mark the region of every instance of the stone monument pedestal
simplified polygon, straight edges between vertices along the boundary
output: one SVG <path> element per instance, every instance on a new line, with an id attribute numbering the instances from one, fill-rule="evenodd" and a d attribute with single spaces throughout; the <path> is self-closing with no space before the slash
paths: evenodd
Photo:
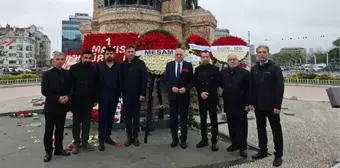
<path id="1" fill-rule="evenodd" d="M 98 8 L 96 5 L 97 0 L 93 0 L 94 4 L 93 9 L 94 9 L 92 21 L 84 22 L 80 23 L 80 31 L 82 32 L 83 36 L 90 33 L 124 33 L 133 32 L 141 34 L 154 29 L 164 29 L 172 33 L 177 38 L 179 42 L 184 42 L 186 38 L 193 34 L 201 36 L 211 43 L 214 38 L 214 34 L 217 24 L 215 17 L 211 12 L 202 8 L 198 9 L 183 10 L 183 5 L 182 0 L 172 0 L 163 2 L 160 11 L 150 6 L 142 5 L 124 5 L 105 7 Z"/>

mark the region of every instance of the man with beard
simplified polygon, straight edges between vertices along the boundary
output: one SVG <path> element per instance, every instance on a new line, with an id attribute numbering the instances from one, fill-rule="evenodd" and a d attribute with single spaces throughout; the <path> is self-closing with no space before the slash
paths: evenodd
<path id="1" fill-rule="evenodd" d="M 121 95 L 121 83 L 120 64 L 114 60 L 114 48 L 107 46 L 104 52 L 104 57 L 105 61 L 98 63 L 96 67 L 99 79 L 98 78 L 98 83 L 97 87 L 99 88 L 98 94 L 99 94 L 97 99 L 99 103 L 99 145 L 98 149 L 101 151 L 105 150 L 104 142 L 111 145 L 115 145 L 117 143 L 110 138 L 113 124 L 114 115 L 116 111 L 118 102 Z"/>
<path id="2" fill-rule="evenodd" d="M 217 88 L 219 87 L 220 79 L 219 68 L 209 63 L 210 59 L 210 53 L 207 51 L 201 51 L 201 60 L 202 64 L 195 69 L 194 82 L 196 90 L 198 95 L 199 105 L 200 118 L 201 122 L 201 133 L 202 139 L 196 146 L 197 148 L 201 148 L 209 145 L 207 135 L 207 111 L 209 111 L 210 120 L 212 129 L 211 130 L 212 135 L 211 140 L 212 145 L 211 148 L 212 151 L 218 151 L 218 147 L 216 146 L 217 142 L 218 125 L 217 122 L 217 114 L 216 110 L 218 94 L 217 93 Z"/>
<path id="3" fill-rule="evenodd" d="M 255 107 L 256 123 L 257 123 L 258 139 L 260 151 L 255 155 L 251 157 L 254 159 L 259 159 L 267 157 L 267 136 L 266 127 L 267 119 L 268 117 L 272 131 L 274 139 L 275 153 L 275 158 L 273 162 L 273 166 L 276 167 L 280 166 L 282 164 L 283 148 L 283 139 L 282 130 L 280 122 L 280 115 L 281 107 L 283 99 L 284 91 L 284 81 L 282 71 L 280 67 L 270 60 L 268 59 L 269 55 L 269 50 L 268 46 L 262 45 L 256 48 L 257 55 L 259 62 L 251 68 L 252 97 L 253 95 L 251 110 Z"/>
<path id="4" fill-rule="evenodd" d="M 171 61 L 166 65 L 165 76 L 165 81 L 167 85 L 168 91 L 168 97 L 170 108 L 170 117 L 172 137 L 173 141 L 171 143 L 171 147 L 173 148 L 177 146 L 179 142 L 178 137 L 178 115 L 180 115 L 181 134 L 180 139 L 181 143 L 180 145 L 182 149 L 187 149 L 187 133 L 188 115 L 188 111 L 190 100 L 190 91 L 192 87 L 193 73 L 193 67 L 190 63 L 183 60 L 184 56 L 184 51 L 179 48 L 175 50 L 175 61 Z"/>
<path id="5" fill-rule="evenodd" d="M 62 68 L 64 61 L 64 54 L 59 52 L 55 52 L 53 58 L 53 68 L 43 73 L 42 77 L 41 90 L 42 94 L 46 97 L 44 109 L 43 111 L 45 116 L 45 122 L 44 145 L 46 153 L 44 158 L 44 162 L 49 162 L 52 158 L 53 144 L 52 140 L 53 134 L 54 131 L 55 139 L 55 144 L 54 155 L 70 156 L 70 153 L 63 149 L 63 134 L 66 114 L 69 110 L 69 99 L 71 98 L 72 92 L 68 75 L 68 72 Z"/>
<path id="6" fill-rule="evenodd" d="M 147 85 L 147 72 L 145 63 L 141 60 L 135 56 L 135 48 L 132 46 L 128 46 L 126 49 L 126 53 L 127 59 L 121 64 L 122 70 L 122 84 L 124 111 L 126 125 L 127 139 L 125 143 L 126 147 L 131 145 L 132 143 L 136 146 L 140 145 L 138 138 L 138 134 L 140 127 L 140 115 L 141 101 L 145 101 Z"/>
<path id="7" fill-rule="evenodd" d="M 227 62 L 229 66 L 221 71 L 221 87 L 223 90 L 224 110 L 227 114 L 227 118 L 229 133 L 232 143 L 232 145 L 227 148 L 227 152 L 231 152 L 239 149 L 241 157 L 247 157 L 247 151 L 246 153 L 247 145 L 247 141 L 248 125 L 247 118 L 249 97 L 250 85 L 250 72 L 243 68 L 239 66 L 239 60 L 235 54 L 229 54 Z"/>
<path id="8" fill-rule="evenodd" d="M 80 152 L 81 144 L 83 149 L 86 149 L 90 151 L 94 150 L 92 146 L 88 143 L 91 121 L 91 117 L 94 101 L 95 103 L 96 85 L 96 71 L 95 67 L 93 67 L 91 63 L 92 59 L 92 51 L 83 51 L 81 58 L 81 62 L 78 63 L 71 66 L 69 71 L 71 79 L 73 91 L 73 96 L 71 100 L 72 105 L 73 119 L 73 126 L 72 130 L 74 141 L 74 149 L 73 154 L 77 154 Z M 80 128 L 82 128 L 82 135 L 80 139 Z"/>

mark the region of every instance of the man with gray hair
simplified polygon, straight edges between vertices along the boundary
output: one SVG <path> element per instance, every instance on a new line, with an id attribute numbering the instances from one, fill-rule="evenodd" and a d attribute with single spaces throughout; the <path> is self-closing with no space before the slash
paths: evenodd
<path id="1" fill-rule="evenodd" d="M 266 120 L 268 117 L 272 131 L 274 139 L 275 153 L 275 158 L 273 162 L 273 166 L 276 167 L 280 166 L 282 164 L 283 148 L 283 139 L 282 130 L 280 122 L 280 115 L 281 107 L 283 99 L 284 91 L 284 81 L 282 72 L 280 67 L 272 61 L 268 59 L 269 55 L 269 50 L 268 46 L 260 45 L 256 50 L 259 62 L 251 68 L 251 82 L 252 100 L 250 108 L 251 109 L 255 108 L 256 122 L 257 123 L 258 139 L 260 151 L 255 155 L 251 157 L 254 159 L 259 159 L 267 157 L 267 143 Z"/>
<path id="2" fill-rule="evenodd" d="M 65 61 L 63 53 L 59 52 L 55 52 L 53 55 L 53 68 L 43 73 L 42 77 L 41 88 L 41 93 L 46 97 L 44 109 L 43 111 L 45 116 L 45 122 L 44 145 L 46 153 L 44 158 L 44 162 L 49 162 L 52 158 L 52 152 L 53 150 L 52 143 L 53 131 L 55 136 L 55 144 L 54 155 L 70 156 L 70 153 L 63 149 L 63 136 L 66 113 L 70 110 L 69 104 L 69 100 L 72 94 L 72 88 L 70 87 L 70 83 L 67 70 L 61 69 Z"/>
<path id="3" fill-rule="evenodd" d="M 250 80 L 250 72 L 247 70 L 239 66 L 239 60 L 235 54 L 229 54 L 227 62 L 229 67 L 222 69 L 221 74 L 221 83 L 220 85 L 223 90 L 224 110 L 227 114 L 227 118 L 229 133 L 232 143 L 232 145 L 227 148 L 227 152 L 232 152 L 239 149 L 240 156 L 246 158 L 248 153 L 246 152 L 247 146 L 247 141 L 248 125 L 247 118 L 249 102 Z"/>

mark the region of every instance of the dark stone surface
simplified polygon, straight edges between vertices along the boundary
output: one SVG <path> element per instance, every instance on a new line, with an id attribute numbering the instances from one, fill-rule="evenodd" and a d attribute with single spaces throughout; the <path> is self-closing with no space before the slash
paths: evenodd
<path id="1" fill-rule="evenodd" d="M 60 157 L 54 156 L 50 163 L 44 163 L 42 160 L 44 153 L 42 138 L 44 130 L 44 120 L 41 115 L 39 120 L 34 120 L 31 118 L 18 118 L 0 117 L 0 168 L 18 168 L 20 167 L 31 168 L 107 168 L 111 167 L 118 168 L 128 167 L 132 168 L 158 168 L 191 167 L 207 167 L 212 164 L 216 167 L 238 164 L 251 161 L 242 159 L 238 156 L 238 152 L 230 153 L 226 152 L 226 148 L 231 144 L 226 141 L 219 141 L 220 151 L 216 152 L 212 152 L 209 147 L 198 149 L 194 146 L 200 139 L 200 133 L 193 130 L 189 131 L 188 142 L 189 147 L 184 150 L 179 147 L 174 148 L 170 148 L 171 136 L 168 129 L 152 131 L 147 144 L 142 143 L 140 147 L 136 147 L 132 146 L 127 148 L 123 147 L 114 147 L 107 145 L 107 149 L 103 152 L 97 150 L 92 152 L 82 152 L 77 155 L 73 155 L 69 157 Z M 116 140 L 119 145 L 125 142 L 125 133 L 121 131 L 114 131 L 111 137 Z M 64 138 L 65 148 L 72 140 L 71 129 L 65 129 L 65 132 L 69 134 Z M 27 125 L 39 122 L 43 123 L 41 127 L 32 127 Z M 39 143 L 34 143 L 33 137 L 42 141 Z M 18 146 L 25 146 L 24 150 L 18 150 Z M 17 126 L 17 122 L 22 122 L 22 126 Z M 140 139 L 141 141 L 144 133 L 141 132 Z M 249 156 L 255 151 L 249 150 Z M 33 132 L 28 132 L 28 130 L 33 130 Z M 92 130 L 94 134 L 97 132 Z"/>

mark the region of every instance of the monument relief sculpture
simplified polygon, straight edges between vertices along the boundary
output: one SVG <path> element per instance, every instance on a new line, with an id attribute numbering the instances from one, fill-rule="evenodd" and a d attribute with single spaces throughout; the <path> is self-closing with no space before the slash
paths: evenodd
<path id="1" fill-rule="evenodd" d="M 186 9 L 199 9 L 200 7 L 198 5 L 198 0 L 186 0 Z"/>

